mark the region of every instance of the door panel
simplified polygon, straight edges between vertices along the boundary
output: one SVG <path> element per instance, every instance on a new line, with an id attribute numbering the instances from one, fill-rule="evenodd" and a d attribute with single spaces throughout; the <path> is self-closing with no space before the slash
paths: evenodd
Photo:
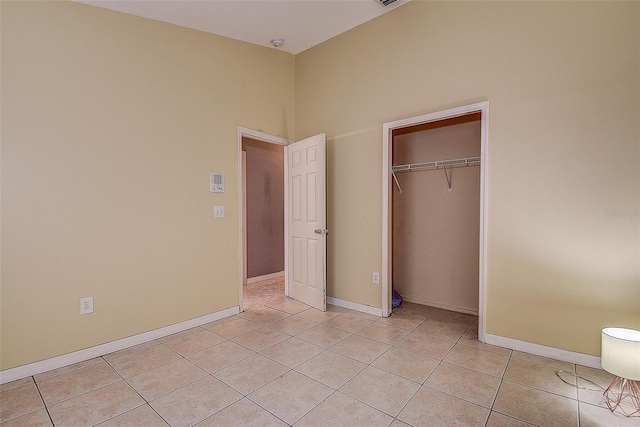
<path id="1" fill-rule="evenodd" d="M 326 181 L 325 165 L 326 151 L 325 134 L 320 134 L 287 146 L 288 188 L 290 196 L 288 205 L 289 253 L 288 287 L 289 296 L 322 311 L 326 310 Z"/>

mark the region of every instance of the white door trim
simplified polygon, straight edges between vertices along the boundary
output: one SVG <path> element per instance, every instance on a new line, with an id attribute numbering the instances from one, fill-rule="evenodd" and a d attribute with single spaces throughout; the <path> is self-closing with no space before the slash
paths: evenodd
<path id="1" fill-rule="evenodd" d="M 242 150 L 242 138 L 245 137 L 264 142 L 285 146 L 289 145 L 292 141 L 281 137 L 272 135 L 244 127 L 238 126 L 237 130 L 238 150 L 237 184 L 238 192 L 238 237 L 239 245 L 238 249 L 239 293 L 239 308 L 241 313 L 243 310 L 243 297 L 244 253 L 243 249 L 244 245 L 243 232 L 243 211 L 244 207 L 243 200 L 243 173 Z M 284 231 L 285 245 L 284 249 L 285 265 L 285 295 L 288 295 L 288 281 L 286 272 L 288 271 L 288 235 L 287 222 L 288 216 L 286 206 L 288 206 L 287 173 L 287 162 L 284 160 L 284 178 L 285 186 L 284 190 L 285 218 L 285 227 Z"/>
<path id="2" fill-rule="evenodd" d="M 482 342 L 486 342 L 486 276 L 487 268 L 486 264 L 487 208 L 488 131 L 489 113 L 489 101 L 477 103 L 386 123 L 383 126 L 382 193 L 382 275 L 381 279 L 382 301 L 382 315 L 386 317 L 390 314 L 391 284 L 391 223 L 391 200 L 392 182 L 391 171 L 392 163 L 391 148 L 392 141 L 391 132 L 396 129 L 445 119 L 463 115 L 474 112 L 481 112 L 481 154 L 480 177 L 480 231 L 479 266 L 478 339 Z"/>

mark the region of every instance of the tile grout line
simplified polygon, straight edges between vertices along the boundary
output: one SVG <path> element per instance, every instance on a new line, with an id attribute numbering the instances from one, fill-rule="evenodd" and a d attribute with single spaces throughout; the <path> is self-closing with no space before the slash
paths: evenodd
<path id="1" fill-rule="evenodd" d="M 170 423 L 159 413 L 155 409 L 150 403 L 150 402 L 141 395 L 136 388 L 132 386 L 127 379 L 123 377 L 121 373 L 113 366 L 102 356 L 103 360 L 112 368 L 131 389 L 142 399 L 145 403 L 129 410 L 121 414 L 119 414 L 106 420 L 101 421 L 100 424 L 137 409 L 141 407 L 146 405 L 160 417 L 166 424 L 170 426 Z M 160 341 L 159 344 L 164 345 Z M 161 366 L 167 365 L 169 363 L 162 365 Z M 144 372 L 149 372 L 149 370 Z"/>
<path id="2" fill-rule="evenodd" d="M 45 401 L 39 386 L 36 380 L 35 381 L 35 376 L 30 377 L 33 381 L 35 385 L 46 412 L 53 426 L 55 427 L 55 424 L 53 420 L 52 416 L 50 412 L 49 407 Z"/>

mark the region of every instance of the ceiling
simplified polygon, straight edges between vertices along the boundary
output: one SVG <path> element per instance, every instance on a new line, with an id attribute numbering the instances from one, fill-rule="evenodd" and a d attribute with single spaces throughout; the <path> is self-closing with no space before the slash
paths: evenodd
<path id="1" fill-rule="evenodd" d="M 170 23 L 264 46 L 273 47 L 270 40 L 283 39 L 284 43 L 279 49 L 295 54 L 299 53 L 400 6 L 411 0 L 397 0 L 386 7 L 373 0 L 130 0 L 75 0 L 79 2 Z"/>

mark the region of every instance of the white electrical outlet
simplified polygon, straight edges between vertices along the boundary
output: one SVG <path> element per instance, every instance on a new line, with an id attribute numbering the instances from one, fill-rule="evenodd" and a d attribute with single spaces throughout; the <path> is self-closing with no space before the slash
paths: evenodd
<path id="1" fill-rule="evenodd" d="M 380 283 L 380 279 L 379 272 L 373 272 L 373 282 L 374 284 L 378 284 Z"/>
<path id="2" fill-rule="evenodd" d="M 80 314 L 88 314 L 93 312 L 93 297 L 87 297 L 85 298 L 81 298 L 80 301 Z"/>

